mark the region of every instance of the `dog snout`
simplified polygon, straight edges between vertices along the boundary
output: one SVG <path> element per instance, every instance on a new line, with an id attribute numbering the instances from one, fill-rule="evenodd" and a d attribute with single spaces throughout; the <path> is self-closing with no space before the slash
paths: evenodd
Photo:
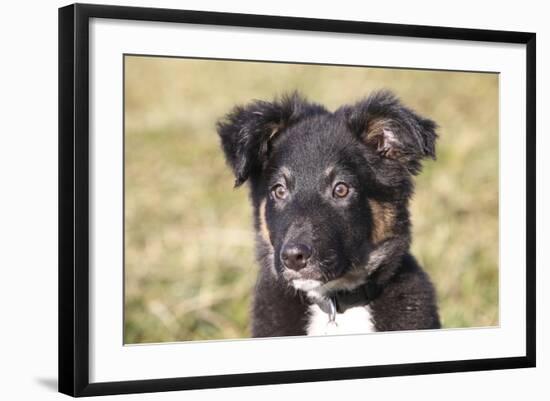
<path id="1" fill-rule="evenodd" d="M 299 243 L 294 244 L 289 244 L 285 245 L 281 252 L 281 259 L 285 267 L 297 271 L 305 267 L 312 253 L 311 247 L 305 244 Z"/>

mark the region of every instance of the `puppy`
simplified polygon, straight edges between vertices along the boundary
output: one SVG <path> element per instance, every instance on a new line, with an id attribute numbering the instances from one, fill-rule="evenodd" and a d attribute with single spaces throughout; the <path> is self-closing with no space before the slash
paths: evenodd
<path id="1" fill-rule="evenodd" d="M 217 129 L 226 158 L 236 177 L 235 187 L 248 181 L 254 213 L 257 257 L 260 267 L 254 294 L 251 321 L 252 337 L 363 333 L 378 331 L 430 329 L 440 328 L 434 289 L 428 277 L 410 253 L 411 233 L 408 205 L 413 191 L 413 177 L 420 172 L 422 158 L 435 158 L 436 124 L 406 107 L 390 92 L 380 91 L 352 105 L 344 105 L 333 112 L 294 93 L 269 102 L 255 101 L 245 106 L 237 106 L 218 123 Z"/>

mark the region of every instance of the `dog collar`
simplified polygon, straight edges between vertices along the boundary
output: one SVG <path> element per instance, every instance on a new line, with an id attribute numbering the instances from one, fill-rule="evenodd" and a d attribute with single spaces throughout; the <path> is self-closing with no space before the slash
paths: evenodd
<path id="1" fill-rule="evenodd" d="M 350 291 L 346 290 L 342 290 L 334 292 L 328 297 L 318 302 L 317 303 L 321 310 L 329 315 L 329 322 L 333 322 L 336 317 L 336 313 L 343 313 L 348 309 L 359 306 L 366 306 L 380 294 L 380 289 L 374 282 L 370 281 Z"/>

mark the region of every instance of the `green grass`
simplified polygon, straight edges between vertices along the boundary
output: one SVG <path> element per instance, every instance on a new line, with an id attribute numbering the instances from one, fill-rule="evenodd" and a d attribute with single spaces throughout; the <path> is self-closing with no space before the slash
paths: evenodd
<path id="1" fill-rule="evenodd" d="M 407 105 L 439 122 L 438 160 L 426 162 L 424 171 L 417 179 L 416 193 L 411 206 L 413 225 L 413 252 L 431 276 L 437 290 L 443 327 L 472 327 L 498 325 L 498 75 L 490 74 L 294 65 L 137 57 L 127 57 L 125 95 L 125 170 L 126 176 L 125 203 L 125 343 L 136 343 L 247 337 L 250 298 L 257 270 L 254 254 L 251 212 L 246 188 L 233 189 L 233 178 L 224 161 L 215 130 L 215 122 L 235 104 L 257 99 L 270 99 L 283 92 L 299 89 L 310 98 L 333 109 L 344 103 L 352 102 L 377 89 L 392 89 Z"/>

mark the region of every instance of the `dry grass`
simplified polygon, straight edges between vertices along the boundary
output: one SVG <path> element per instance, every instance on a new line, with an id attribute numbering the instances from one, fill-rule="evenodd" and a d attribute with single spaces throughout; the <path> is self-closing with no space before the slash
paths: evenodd
<path id="1" fill-rule="evenodd" d="M 125 212 L 126 258 L 125 343 L 133 343 L 247 337 L 248 309 L 257 267 L 254 258 L 251 212 L 245 188 L 232 189 L 233 178 L 225 165 L 214 126 L 215 122 L 236 103 L 244 103 L 252 99 L 270 99 L 283 92 L 298 89 L 310 98 L 333 109 L 383 87 L 394 90 L 406 104 L 437 121 L 441 127 L 437 162 L 427 162 L 423 174 L 418 177 L 416 194 L 412 204 L 414 231 L 413 253 L 430 273 L 437 289 L 444 327 L 472 327 L 498 324 L 498 75 L 487 74 L 212 61 L 134 57 L 126 57 L 125 148 L 126 165 Z"/>

